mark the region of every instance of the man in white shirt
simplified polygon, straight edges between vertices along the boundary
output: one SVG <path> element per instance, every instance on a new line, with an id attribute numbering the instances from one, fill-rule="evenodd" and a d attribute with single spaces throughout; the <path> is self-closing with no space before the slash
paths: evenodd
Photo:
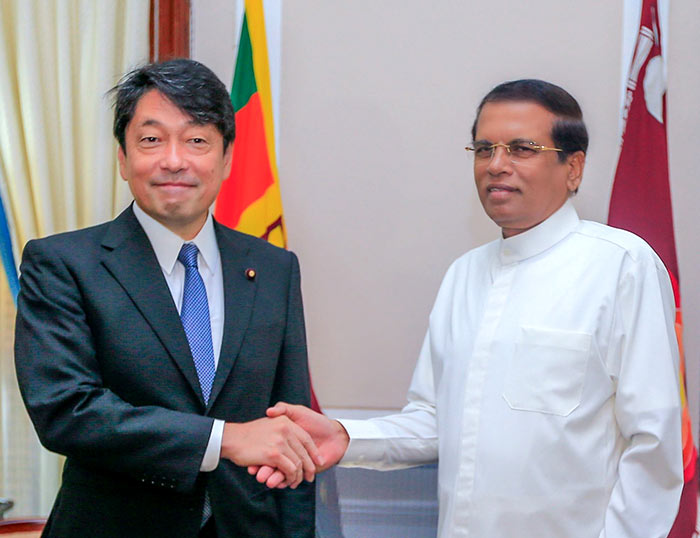
<path id="1" fill-rule="evenodd" d="M 265 417 L 266 408 L 282 398 L 310 404 L 305 336 L 298 261 L 292 253 L 214 223 L 209 209 L 230 169 L 234 134 L 234 111 L 226 87 L 206 66 L 190 60 L 175 60 L 136 68 L 115 87 L 114 135 L 119 142 L 119 168 L 136 201 L 111 223 L 28 242 L 23 255 L 16 330 L 15 356 L 20 389 L 40 439 L 47 448 L 66 456 L 62 484 L 43 535 L 58 538 L 287 537 L 314 537 L 314 485 L 300 482 L 313 479 L 317 452 L 308 434 L 285 417 L 282 421 Z M 248 464 L 277 464 L 296 491 L 271 491 L 246 473 Z"/>
<path id="2" fill-rule="evenodd" d="M 674 520 L 683 484 L 677 344 L 674 329 L 674 303 L 668 275 L 660 259 L 643 240 L 627 232 L 580 219 L 569 199 L 577 191 L 582 178 L 588 139 L 578 102 L 562 88 L 539 80 L 521 80 L 499 85 L 482 99 L 472 131 L 475 182 L 484 210 L 502 229 L 502 238 L 468 252 L 451 265 L 440 288 L 408 394 L 409 403 L 399 414 L 365 421 L 331 421 L 300 406 L 281 404 L 267 411 L 269 416 L 287 415 L 310 432 L 328 463 L 390 470 L 439 460 L 439 536 L 482 538 L 665 538 Z M 273 487 L 284 479 L 266 466 L 258 470 L 258 479 Z"/>

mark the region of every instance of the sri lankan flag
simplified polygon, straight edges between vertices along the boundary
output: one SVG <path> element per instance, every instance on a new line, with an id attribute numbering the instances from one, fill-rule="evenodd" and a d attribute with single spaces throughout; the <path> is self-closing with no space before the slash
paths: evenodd
<path id="1" fill-rule="evenodd" d="M 680 379 L 679 388 L 682 407 L 682 431 L 684 475 L 685 481 L 678 515 L 668 538 L 690 538 L 695 535 L 697 504 L 697 474 L 696 465 L 697 453 L 692 436 L 690 415 L 686 391 L 685 368 L 682 340 L 682 319 L 679 271 L 676 254 L 669 176 L 666 128 L 666 87 L 658 4 L 657 0 L 643 0 L 634 53 L 629 72 L 622 116 L 624 122 L 623 139 L 611 196 L 608 221 L 610 225 L 629 230 L 645 239 L 655 250 L 668 270 L 675 297 L 676 311 L 675 325 L 680 352 Z"/>
<path id="2" fill-rule="evenodd" d="M 243 232 L 263 238 L 280 247 L 286 247 L 286 239 L 275 150 L 275 140 L 268 57 L 262 0 L 246 0 L 231 95 L 231 99 L 235 110 L 236 130 L 231 172 L 223 184 L 216 203 L 215 216 L 219 222 Z"/>

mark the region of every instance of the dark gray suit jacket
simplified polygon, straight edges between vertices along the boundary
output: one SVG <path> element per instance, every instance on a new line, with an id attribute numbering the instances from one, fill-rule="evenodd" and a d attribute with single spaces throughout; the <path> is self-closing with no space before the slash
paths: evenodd
<path id="1" fill-rule="evenodd" d="M 309 379 L 298 263 L 294 254 L 214 223 L 223 269 L 225 320 L 220 358 L 209 403 L 205 406 L 188 343 L 175 306 L 153 250 L 130 207 L 115 220 L 102 225 L 29 242 L 23 252 L 15 347 L 17 374 L 22 394 L 40 439 L 48 449 L 67 456 L 62 484 L 44 535 L 60 537 L 195 537 L 198 532 L 206 487 L 209 493 L 219 536 L 314 536 L 313 487 L 304 483 L 297 491 L 270 491 L 242 469 L 223 459 L 212 473 L 199 472 L 214 418 L 241 423 L 263 417 L 267 407 L 280 400 L 309 405 Z M 256 270 L 255 279 L 247 278 L 246 269 Z"/>

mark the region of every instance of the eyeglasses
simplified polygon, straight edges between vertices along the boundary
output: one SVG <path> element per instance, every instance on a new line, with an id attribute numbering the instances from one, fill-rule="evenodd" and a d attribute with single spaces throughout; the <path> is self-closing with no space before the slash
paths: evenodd
<path id="1" fill-rule="evenodd" d="M 473 152 L 476 162 L 486 162 L 491 160 L 494 155 L 497 148 L 502 146 L 506 150 L 512 162 L 521 162 L 532 158 L 544 151 L 555 151 L 559 152 L 564 151 L 559 148 L 547 147 L 536 143 L 530 140 L 516 139 L 506 144 L 502 143 L 491 143 L 487 141 L 481 142 L 474 142 L 472 146 L 465 147 L 466 152 Z"/>

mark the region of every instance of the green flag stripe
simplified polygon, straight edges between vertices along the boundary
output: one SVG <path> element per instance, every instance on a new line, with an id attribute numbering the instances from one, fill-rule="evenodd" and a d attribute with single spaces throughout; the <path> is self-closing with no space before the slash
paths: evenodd
<path id="1" fill-rule="evenodd" d="M 257 88 L 254 71 L 253 62 L 252 49 L 247 22 L 247 17 L 244 15 L 241 31 L 233 83 L 231 93 L 231 99 L 235 110 L 238 111 L 246 105 L 252 95 L 257 92 Z"/>

